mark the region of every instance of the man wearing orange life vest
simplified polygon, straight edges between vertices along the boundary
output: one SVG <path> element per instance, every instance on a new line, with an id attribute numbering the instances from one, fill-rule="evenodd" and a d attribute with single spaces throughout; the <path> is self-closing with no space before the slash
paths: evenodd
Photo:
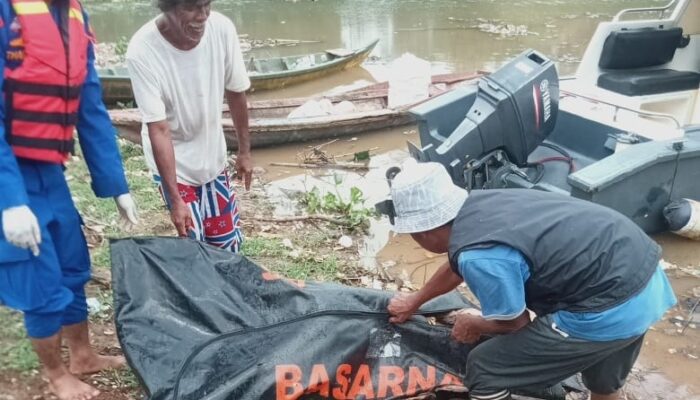
<path id="1" fill-rule="evenodd" d="M 0 98 L 0 209 L 0 303 L 23 312 L 28 335 L 41 362 L 51 391 L 61 400 L 87 400 L 99 395 L 99 391 L 78 379 L 76 375 L 96 372 L 104 368 L 124 366 L 124 358 L 99 356 L 90 347 L 87 320 L 88 315 L 84 286 L 90 277 L 90 261 L 80 217 L 74 205 L 63 173 L 64 165 L 73 150 L 73 132 L 77 128 L 83 154 L 91 175 L 93 189 L 97 197 L 114 197 L 123 223 L 136 224 L 136 208 L 128 190 L 113 128 L 101 99 L 101 89 L 94 65 L 94 56 L 86 14 L 77 0 L 1 0 L 0 5 L 0 67 L 4 72 L 0 78 L 4 96 Z M 63 365 L 60 351 L 62 337 L 69 346 L 70 366 Z"/>

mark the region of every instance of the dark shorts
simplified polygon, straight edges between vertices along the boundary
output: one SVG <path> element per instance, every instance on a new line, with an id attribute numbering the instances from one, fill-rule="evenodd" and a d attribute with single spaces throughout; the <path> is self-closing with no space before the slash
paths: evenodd
<path id="1" fill-rule="evenodd" d="M 551 386 L 580 372 L 587 388 L 595 393 L 604 395 L 614 393 L 622 387 L 642 347 L 644 335 L 622 340 L 608 341 L 591 341 L 564 336 L 552 328 L 552 316 L 545 316 L 537 319 L 516 333 L 494 337 L 476 346 L 469 355 L 467 365 L 466 386 L 475 394 L 487 394 L 506 389 L 516 390 L 520 388 L 543 388 Z"/>

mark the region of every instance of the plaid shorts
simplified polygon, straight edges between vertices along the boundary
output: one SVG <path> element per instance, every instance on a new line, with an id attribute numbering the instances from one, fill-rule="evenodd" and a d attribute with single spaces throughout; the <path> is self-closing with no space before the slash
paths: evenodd
<path id="1" fill-rule="evenodd" d="M 237 253 L 243 241 L 243 237 L 240 225 L 240 219 L 238 203 L 235 191 L 230 184 L 228 173 L 224 171 L 216 179 L 201 186 L 193 186 L 177 183 L 180 196 L 190 210 L 194 228 L 190 233 L 191 238 L 206 242 L 217 247 Z M 165 190 L 159 176 L 153 176 L 169 210 L 170 206 L 164 192 Z"/>

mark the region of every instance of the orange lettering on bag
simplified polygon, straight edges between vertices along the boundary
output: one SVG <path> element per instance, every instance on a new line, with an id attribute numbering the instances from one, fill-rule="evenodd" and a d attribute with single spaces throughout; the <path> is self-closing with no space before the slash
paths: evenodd
<path id="1" fill-rule="evenodd" d="M 348 399 L 349 376 L 352 372 L 352 367 L 348 364 L 341 364 L 338 368 L 336 372 L 336 381 L 340 386 L 334 388 L 332 393 L 334 399 L 339 400 L 344 400 Z"/>
<path id="2" fill-rule="evenodd" d="M 266 271 L 262 273 L 262 276 L 263 280 L 268 281 L 280 280 L 280 276 L 273 272 L 270 272 Z"/>
<path id="3" fill-rule="evenodd" d="M 435 387 L 436 377 L 436 369 L 432 366 L 427 366 L 426 376 L 423 375 L 420 368 L 414 367 L 409 367 L 408 376 L 408 384 L 407 388 L 406 395 L 416 395 L 418 387 L 422 390 L 428 390 Z"/>
<path id="4" fill-rule="evenodd" d="M 347 396 L 352 399 L 356 399 L 358 396 L 363 395 L 365 399 L 375 399 L 374 390 L 370 370 L 368 365 L 362 363 L 359 367 L 354 379 L 350 390 Z"/>
<path id="5" fill-rule="evenodd" d="M 301 383 L 302 372 L 299 366 L 295 365 L 277 365 L 275 369 L 276 389 L 276 400 L 297 400 L 303 393 L 303 387 Z"/>
<path id="6" fill-rule="evenodd" d="M 322 396 L 329 397 L 330 389 L 330 382 L 328 374 L 326 369 L 323 364 L 315 364 L 312 368 L 309 379 L 309 383 L 305 393 L 318 393 Z"/>
<path id="7" fill-rule="evenodd" d="M 404 380 L 404 372 L 401 367 L 393 366 L 380 366 L 379 373 L 379 379 L 377 393 L 377 398 L 382 398 L 387 397 L 389 388 L 392 391 L 392 396 L 399 396 L 403 395 L 403 390 L 401 386 Z"/>

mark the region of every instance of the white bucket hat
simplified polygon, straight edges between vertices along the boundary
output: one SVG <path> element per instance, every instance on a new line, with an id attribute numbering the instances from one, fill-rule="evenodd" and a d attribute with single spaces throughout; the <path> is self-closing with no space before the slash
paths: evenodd
<path id="1" fill-rule="evenodd" d="M 468 197 L 468 192 L 454 184 L 443 165 L 433 162 L 419 163 L 412 160 L 403 165 L 401 171 L 392 179 L 391 192 L 395 215 L 394 231 L 398 233 L 417 233 L 431 230 L 454 220 Z"/>

